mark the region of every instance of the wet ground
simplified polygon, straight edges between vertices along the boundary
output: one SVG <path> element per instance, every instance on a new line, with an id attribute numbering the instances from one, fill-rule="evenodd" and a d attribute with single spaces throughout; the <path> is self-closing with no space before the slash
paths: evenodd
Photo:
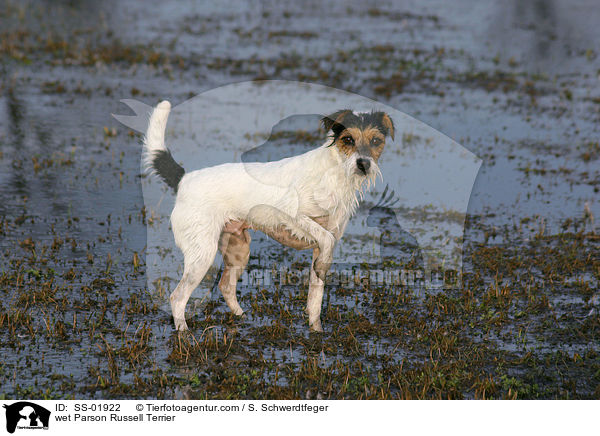
<path id="1" fill-rule="evenodd" d="M 591 0 L 567 1 L 462 2 L 414 2 L 369 4 L 365 2 L 271 2 L 220 6 L 178 2 L 4 2 L 0 10 L 0 249 L 0 395 L 5 398 L 594 398 L 600 397 L 599 226 L 600 103 L 599 10 Z M 109 114 L 126 112 L 118 100 L 131 97 L 152 104 L 166 97 L 176 105 L 201 92 L 230 83 L 257 79 L 301 80 L 336 87 L 382 101 L 449 135 L 483 160 L 469 204 L 465 233 L 463 287 L 420 296 L 405 287 L 376 286 L 364 281 L 359 288 L 330 287 L 325 297 L 322 335 L 308 334 L 302 310 L 307 288 L 293 285 L 241 286 L 240 302 L 248 315 L 236 320 L 216 295 L 189 321 L 192 334 L 179 336 L 147 287 L 145 258 L 147 220 L 139 172 L 141 136 L 116 122 Z M 269 250 L 253 254 L 248 269 L 264 266 Z M 290 250 L 284 253 L 302 265 L 309 259 Z"/>

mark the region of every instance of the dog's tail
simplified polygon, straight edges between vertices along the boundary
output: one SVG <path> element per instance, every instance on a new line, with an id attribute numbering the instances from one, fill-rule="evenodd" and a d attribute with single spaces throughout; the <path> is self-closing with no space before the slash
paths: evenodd
<path id="1" fill-rule="evenodd" d="M 175 161 L 164 143 L 165 131 L 168 117 L 170 112 L 171 106 L 169 102 L 165 100 L 158 104 L 151 114 L 148 127 L 144 141 L 145 153 L 145 166 L 153 172 L 159 175 L 168 186 L 172 188 L 177 192 L 178 186 L 185 173 L 185 169 Z"/>

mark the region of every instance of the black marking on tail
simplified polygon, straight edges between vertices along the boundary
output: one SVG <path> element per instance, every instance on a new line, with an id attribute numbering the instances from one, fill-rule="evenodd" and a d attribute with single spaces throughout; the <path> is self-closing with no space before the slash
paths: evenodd
<path id="1" fill-rule="evenodd" d="M 166 184 L 177 192 L 179 183 L 185 173 L 184 168 L 177 163 L 173 158 L 169 150 L 160 150 L 154 153 L 152 165 L 156 172 L 163 180 Z"/>

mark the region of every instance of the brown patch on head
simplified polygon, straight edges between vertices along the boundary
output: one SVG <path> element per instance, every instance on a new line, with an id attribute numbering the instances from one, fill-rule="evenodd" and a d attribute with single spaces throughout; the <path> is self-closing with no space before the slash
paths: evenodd
<path id="1" fill-rule="evenodd" d="M 370 148 L 370 153 L 374 160 L 377 162 L 384 149 L 385 145 L 385 135 L 377 128 L 371 128 L 364 131 L 363 135 L 365 139 L 365 143 L 368 144 L 369 150 Z"/>
<path id="2" fill-rule="evenodd" d="M 387 129 L 387 132 L 394 141 L 395 131 L 394 125 L 392 120 L 387 113 L 382 113 L 381 118 L 382 125 Z"/>
<path id="3" fill-rule="evenodd" d="M 348 157 L 356 152 L 356 144 L 359 139 L 361 135 L 360 129 L 351 127 L 342 131 L 337 139 L 335 139 L 334 144 L 342 154 Z"/>
<path id="4" fill-rule="evenodd" d="M 334 142 L 334 144 L 342 154 L 348 157 L 357 152 L 362 155 L 366 156 L 370 156 L 377 162 L 385 146 L 385 137 L 379 128 L 369 125 L 363 129 L 356 127 L 350 127 L 343 130 Z"/>

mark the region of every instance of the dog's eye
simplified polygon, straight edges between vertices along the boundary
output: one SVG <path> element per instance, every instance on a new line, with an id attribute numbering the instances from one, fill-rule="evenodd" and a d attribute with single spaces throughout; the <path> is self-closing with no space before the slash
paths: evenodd
<path id="1" fill-rule="evenodd" d="M 375 147 L 380 145 L 381 143 L 382 142 L 380 138 L 372 138 L 371 141 L 371 145 Z"/>
<path id="2" fill-rule="evenodd" d="M 347 136 L 342 139 L 345 144 L 350 145 L 354 145 L 354 140 L 351 136 Z"/>

